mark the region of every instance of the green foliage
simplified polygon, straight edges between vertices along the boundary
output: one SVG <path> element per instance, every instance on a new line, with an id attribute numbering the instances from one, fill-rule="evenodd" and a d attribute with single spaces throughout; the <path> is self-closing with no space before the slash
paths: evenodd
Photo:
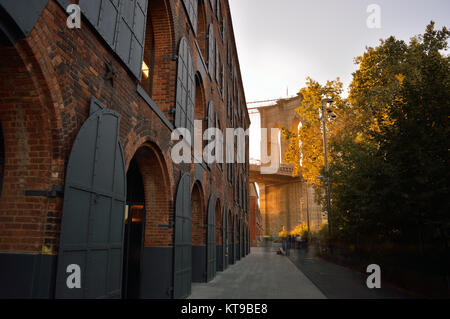
<path id="1" fill-rule="evenodd" d="M 374 48 L 367 48 L 365 53 L 354 61 L 360 67 L 353 75 L 348 100 L 341 99 L 342 87 L 339 81 L 328 82 L 324 87 L 309 78 L 306 88 L 302 89 L 303 103 L 298 109 L 303 125 L 299 132 L 283 131 L 283 136 L 290 141 L 290 146 L 284 157 L 287 162 L 296 166 L 295 172 L 319 190 L 316 194 L 324 208 L 324 179 L 319 180 L 317 176 L 324 175 L 322 131 L 320 125 L 320 101 L 327 96 L 337 100 L 335 112 L 338 118 L 328 121 L 329 175 L 331 193 L 331 209 L 329 220 L 332 232 L 330 238 L 327 225 L 312 235 L 323 246 L 329 245 L 344 248 L 360 260 L 382 263 L 394 273 L 414 269 L 425 275 L 440 275 L 448 293 L 448 283 L 450 264 L 450 201 L 449 186 L 450 175 L 449 164 L 450 57 L 446 54 L 450 33 L 446 28 L 436 30 L 432 21 L 423 35 L 416 36 L 409 43 L 390 37 Z"/>
<path id="2" fill-rule="evenodd" d="M 355 60 L 360 67 L 354 74 L 349 97 L 354 121 L 340 136 L 331 139 L 330 172 L 332 203 L 332 221 L 333 233 L 338 239 L 355 243 L 371 239 L 417 243 L 418 248 L 426 243 L 436 242 L 447 250 L 450 230 L 448 181 L 450 177 L 448 168 L 449 158 L 449 116 L 450 84 L 449 57 L 443 55 L 442 51 L 447 48 L 447 42 L 450 32 L 445 28 L 435 31 L 433 21 L 427 28 L 425 34 L 412 39 L 409 44 L 391 37 L 384 41 L 377 48 L 368 48 L 364 55 Z"/>

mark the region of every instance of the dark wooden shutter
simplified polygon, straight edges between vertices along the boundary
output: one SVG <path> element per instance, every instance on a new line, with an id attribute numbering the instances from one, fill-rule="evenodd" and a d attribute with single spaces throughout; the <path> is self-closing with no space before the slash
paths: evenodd
<path id="1" fill-rule="evenodd" d="M 240 240 L 239 241 L 239 245 L 240 257 L 242 258 L 244 255 L 243 249 L 244 247 L 243 228 L 243 221 L 240 222 L 239 232 L 239 236 Z"/>
<path id="2" fill-rule="evenodd" d="M 208 206 L 208 211 L 207 234 L 207 280 L 208 282 L 214 278 L 216 274 L 216 229 L 215 206 L 215 196 L 211 195 Z"/>
<path id="3" fill-rule="evenodd" d="M 197 29 L 198 11 L 198 0 L 183 0 L 183 3 L 188 16 L 190 22 L 195 34 L 197 33 Z"/>
<path id="4" fill-rule="evenodd" d="M 187 297 L 191 293 L 192 261 L 192 240 L 191 235 L 192 229 L 191 207 L 190 184 L 190 174 L 184 174 L 181 179 L 177 190 L 175 208 L 175 236 L 174 269 L 174 298 L 179 299 Z"/>
<path id="5" fill-rule="evenodd" d="M 213 128 L 214 124 L 214 114 L 215 114 L 214 110 L 214 106 L 212 101 L 210 101 L 208 107 L 208 115 L 207 113 L 208 119 L 207 128 Z"/>
<path id="6" fill-rule="evenodd" d="M 227 86 L 228 88 L 228 113 L 227 113 L 230 123 L 232 123 L 232 103 L 231 86 L 229 82 Z"/>
<path id="7" fill-rule="evenodd" d="M 63 213 L 62 212 L 61 232 L 55 294 L 56 298 L 88 298 L 121 298 L 122 276 L 122 264 L 124 219 L 126 195 L 126 177 L 124 157 L 119 138 L 120 115 L 114 111 L 103 107 L 98 101 L 93 100 L 94 104 L 100 105 L 98 111 L 92 113 L 83 125 L 76 138 L 69 159 L 66 176 Z M 81 289 L 69 289 L 66 284 L 67 276 L 66 270 L 70 264 L 77 264 L 81 269 Z"/>
<path id="8" fill-rule="evenodd" d="M 145 41 L 145 34 L 147 14 L 147 0 L 122 0 L 121 5 L 121 13 L 119 21 L 116 47 L 116 51 L 119 56 L 125 63 L 136 77 L 140 80 L 142 75 L 142 65 Z"/>
<path id="9" fill-rule="evenodd" d="M 225 78 L 225 66 L 226 65 L 222 64 L 221 81 L 220 85 L 221 89 L 222 100 L 226 99 L 225 98 L 226 93 Z"/>
<path id="10" fill-rule="evenodd" d="M 220 21 L 221 11 L 221 0 L 216 0 L 217 6 L 216 12 L 216 16 L 218 20 L 219 21 Z"/>
<path id="11" fill-rule="evenodd" d="M 220 73 L 220 56 L 218 44 L 216 39 L 215 41 L 215 45 L 216 59 L 216 66 L 215 64 L 216 70 L 216 81 L 219 85 Z"/>
<path id="12" fill-rule="evenodd" d="M 240 121 L 241 119 L 241 108 L 240 91 L 238 87 L 237 92 L 237 114 Z"/>
<path id="13" fill-rule="evenodd" d="M 186 38 L 182 38 L 180 42 L 178 54 L 177 81 L 175 125 L 178 128 L 187 128 L 191 133 L 191 138 L 193 141 L 194 133 L 195 105 L 195 81 L 193 61 L 189 45 Z"/>
<path id="14" fill-rule="evenodd" d="M 83 13 L 88 20 L 108 44 L 117 54 L 137 79 L 141 79 L 142 64 L 145 41 L 145 33 L 147 17 L 147 10 L 148 0 L 80 0 L 79 4 Z"/>
<path id="15" fill-rule="evenodd" d="M 235 214 L 233 220 L 233 235 L 232 233 L 233 239 L 233 248 L 232 246 L 233 252 L 233 261 L 234 263 L 237 259 L 237 252 L 236 248 L 237 242 L 237 220 L 238 216 L 239 215 Z"/>
<path id="16" fill-rule="evenodd" d="M 242 206 L 242 177 L 240 173 L 239 176 L 239 187 L 238 185 L 239 189 L 238 191 L 239 193 L 239 206 L 243 207 Z"/>
<path id="17" fill-rule="evenodd" d="M 214 45 L 215 45 L 214 38 L 214 31 L 213 26 L 214 25 L 210 24 L 208 30 L 208 70 L 211 77 L 212 79 L 214 76 L 214 64 L 215 60 L 214 53 L 215 48 Z"/>
<path id="18" fill-rule="evenodd" d="M 225 17 L 223 17 L 222 22 L 222 37 L 223 41 L 226 41 L 226 21 Z"/>
<path id="19" fill-rule="evenodd" d="M 234 200 L 236 203 L 237 199 L 237 186 L 238 182 L 237 184 L 236 169 L 236 165 L 235 163 L 231 164 L 233 165 L 233 171 L 232 169 L 233 174 L 233 178 L 234 192 Z M 236 154 L 235 155 L 236 157 Z"/>
<path id="20" fill-rule="evenodd" d="M 48 0 L 18 1 L 16 0 L 2 0 L 0 3 L 1 20 L 0 27 L 0 32 L 5 36 L 6 44 L 8 45 L 12 45 L 20 39 L 28 36 L 34 27 L 42 12 L 48 3 Z"/>

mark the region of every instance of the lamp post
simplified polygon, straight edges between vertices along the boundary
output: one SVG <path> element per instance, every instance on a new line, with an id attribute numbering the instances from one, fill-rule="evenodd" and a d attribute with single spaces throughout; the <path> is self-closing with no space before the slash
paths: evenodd
<path id="1" fill-rule="evenodd" d="M 325 106 L 328 104 L 333 104 L 335 100 L 329 99 L 322 100 L 322 105 L 321 109 L 322 113 L 322 117 L 321 118 L 323 126 L 323 135 L 324 157 L 324 166 L 326 189 L 327 212 L 328 216 L 328 231 L 331 238 L 331 228 L 332 226 L 330 210 L 331 205 L 330 200 L 330 189 L 328 171 L 328 156 L 327 141 L 327 137 L 326 122 L 328 113 L 333 119 L 337 116 L 332 112 L 333 111 Z"/>

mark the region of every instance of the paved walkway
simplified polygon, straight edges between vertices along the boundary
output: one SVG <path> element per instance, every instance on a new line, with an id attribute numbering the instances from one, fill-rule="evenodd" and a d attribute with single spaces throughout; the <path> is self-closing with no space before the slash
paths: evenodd
<path id="1" fill-rule="evenodd" d="M 290 250 L 289 258 L 324 294 L 327 298 L 336 299 L 395 299 L 416 298 L 416 297 L 397 289 L 383 281 L 383 272 L 381 276 L 382 282 L 380 289 L 371 289 L 367 288 L 366 282 L 368 274 L 366 275 L 316 257 L 316 252 L 314 247 L 297 250 Z"/>
<path id="2" fill-rule="evenodd" d="M 267 247 L 265 248 L 252 248 L 251 254 L 232 265 L 224 272 L 218 272 L 216 278 L 211 282 L 204 284 L 192 284 L 192 293 L 189 299 L 322 299 L 326 297 L 287 257 L 275 254 L 277 247 Z"/>

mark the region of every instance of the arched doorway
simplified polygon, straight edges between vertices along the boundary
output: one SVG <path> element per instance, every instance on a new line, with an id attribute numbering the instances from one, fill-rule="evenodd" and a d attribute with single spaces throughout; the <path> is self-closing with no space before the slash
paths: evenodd
<path id="1" fill-rule="evenodd" d="M 216 201 L 214 195 L 211 195 L 208 205 L 208 209 L 207 232 L 207 276 L 206 281 L 208 282 L 214 278 L 216 274 L 217 253 L 216 252 L 216 216 L 215 207 Z"/>
<path id="2" fill-rule="evenodd" d="M 229 225 L 228 218 L 228 214 L 227 209 L 225 204 L 223 208 L 222 221 L 222 236 L 223 248 L 222 246 L 223 270 L 225 270 L 228 266 L 228 252 L 229 238 L 228 234 L 229 230 L 228 229 Z"/>
<path id="3" fill-rule="evenodd" d="M 192 218 L 191 203 L 190 174 L 186 173 L 180 178 L 176 196 L 175 210 L 176 216 L 175 215 L 174 266 L 174 270 L 173 297 L 177 299 L 186 298 L 191 292 L 192 270 Z"/>
<path id="4" fill-rule="evenodd" d="M 148 142 L 137 149 L 129 165 L 127 177 L 127 189 L 128 221 L 132 212 L 132 225 L 125 224 L 132 230 L 132 236 L 128 238 L 131 247 L 135 247 L 134 253 L 128 257 L 135 264 L 134 268 L 139 275 L 139 286 L 138 297 L 144 299 L 164 299 L 173 297 L 171 291 L 173 276 L 173 242 L 172 231 L 170 227 L 171 215 L 171 190 L 165 158 L 159 147 L 155 144 Z M 125 248 L 129 245 L 125 236 Z M 135 299 L 135 293 L 127 297 Z"/>
<path id="5" fill-rule="evenodd" d="M 228 214 L 228 260 L 230 265 L 234 264 L 235 262 L 234 245 L 235 241 L 234 230 L 234 226 L 235 220 L 231 211 L 229 211 Z"/>
<path id="6" fill-rule="evenodd" d="M 192 225 L 192 282 L 205 282 L 207 279 L 207 237 L 207 232 L 205 226 L 207 223 L 205 209 L 205 202 L 202 188 L 200 183 L 197 181 L 194 185 L 191 194 Z"/>
<path id="7" fill-rule="evenodd" d="M 126 174 L 123 153 L 119 137 L 120 124 L 120 115 L 116 112 L 98 104 L 100 108 L 92 112 L 79 131 L 72 148 L 67 168 L 64 195 L 64 203 L 61 224 L 61 229 L 55 297 L 64 299 L 71 298 L 84 298 L 88 299 L 101 298 L 120 298 L 122 290 L 123 244 L 124 216 L 126 201 Z M 84 289 L 70 289 L 66 283 L 68 277 L 67 269 L 75 264 L 79 267 Z"/>
<path id="8" fill-rule="evenodd" d="M 242 242 L 241 235 L 241 221 L 238 214 L 237 214 L 235 218 L 237 219 L 236 224 L 236 230 L 235 228 L 236 236 L 235 250 L 236 252 L 236 260 L 240 260 L 242 255 L 241 252 L 241 240 Z"/>
<path id="9" fill-rule="evenodd" d="M 222 212 L 220 202 L 217 198 L 217 200 L 215 206 L 215 211 L 216 231 L 215 229 L 216 235 L 216 271 L 222 271 L 223 269 L 223 234 L 222 230 L 223 224 Z"/>
<path id="10" fill-rule="evenodd" d="M 233 220 L 233 259 L 233 263 L 237 263 L 236 262 L 238 259 L 238 252 L 237 248 L 238 242 L 238 233 L 237 229 L 238 225 L 238 215 L 234 215 Z"/>
<path id="11" fill-rule="evenodd" d="M 247 230 L 248 241 L 247 244 L 247 251 L 249 255 L 251 252 L 251 246 L 250 227 L 248 227 Z"/>
<path id="12" fill-rule="evenodd" d="M 122 296 L 125 299 L 138 299 L 140 296 L 140 284 L 141 260 L 143 247 L 143 243 L 145 212 L 145 195 L 142 175 L 141 174 L 136 160 L 133 158 L 130 164 L 127 174 L 127 197 L 125 211 L 125 219 L 123 261 Z"/>

